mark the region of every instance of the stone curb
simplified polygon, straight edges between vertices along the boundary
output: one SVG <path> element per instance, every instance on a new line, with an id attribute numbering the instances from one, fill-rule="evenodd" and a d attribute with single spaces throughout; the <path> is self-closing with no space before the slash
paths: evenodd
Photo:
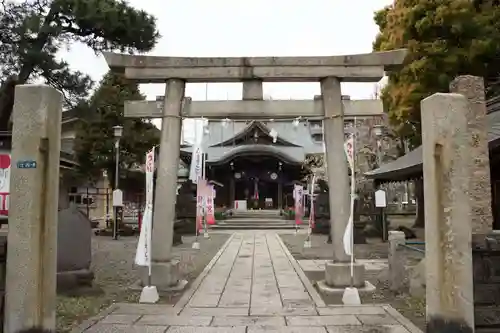
<path id="1" fill-rule="evenodd" d="M 303 271 L 298 263 L 289 251 L 279 235 L 280 234 L 275 234 L 275 238 L 276 237 L 285 254 L 292 265 L 292 266 L 297 274 L 311 297 L 315 303 L 316 307 L 326 307 L 326 305 Z"/>
<path id="2" fill-rule="evenodd" d="M 391 306 L 389 305 L 382 305 L 382 306 L 387 313 L 393 317 L 403 326 L 411 333 L 423 333 L 421 330 L 408 319 Z"/>
<path id="3" fill-rule="evenodd" d="M 79 333 L 83 332 L 88 329 L 92 326 L 94 325 L 105 317 L 109 315 L 113 312 L 118 308 L 118 303 L 114 303 L 105 309 L 100 312 L 95 316 L 85 320 L 70 331 L 70 333 Z"/>

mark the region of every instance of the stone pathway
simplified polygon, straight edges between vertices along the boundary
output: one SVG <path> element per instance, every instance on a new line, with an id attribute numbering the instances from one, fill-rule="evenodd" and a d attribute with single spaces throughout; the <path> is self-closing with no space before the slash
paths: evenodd
<path id="1" fill-rule="evenodd" d="M 293 258 L 277 234 L 272 232 L 246 232 L 233 234 L 226 244 L 175 306 L 162 305 L 116 304 L 97 317 L 83 324 L 76 332 L 128 332 L 207 333 L 223 333 L 227 332 L 242 333 L 276 332 L 299 333 L 352 333 L 356 332 L 369 333 L 421 333 L 421 331 L 391 307 L 386 305 L 340 306 L 326 306 L 301 269 L 298 263 Z"/>

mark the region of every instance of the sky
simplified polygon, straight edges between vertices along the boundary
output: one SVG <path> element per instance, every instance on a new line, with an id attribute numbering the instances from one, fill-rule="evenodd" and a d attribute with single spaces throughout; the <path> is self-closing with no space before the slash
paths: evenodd
<path id="1" fill-rule="evenodd" d="M 162 37 L 150 55 L 163 56 L 217 57 L 232 56 L 328 56 L 371 52 L 373 41 L 379 29 L 373 21 L 374 12 L 393 2 L 392 0 L 255 0 L 249 1 L 219 0 L 128 0 L 132 6 L 145 10 L 157 18 L 157 27 Z M 90 75 L 95 81 L 99 81 L 108 68 L 103 57 L 97 55 L 84 45 L 75 44 L 70 49 L 60 52 L 60 57 L 68 61 L 71 67 Z M 196 100 L 236 100 L 241 99 L 242 91 L 241 83 L 211 83 L 207 84 L 187 84 L 186 95 Z M 320 93 L 319 83 L 264 83 L 264 96 L 276 99 L 311 99 Z M 363 99 L 372 98 L 376 89 L 376 84 L 346 83 L 342 85 L 342 95 L 350 95 L 352 99 Z M 164 84 L 145 84 L 139 87 L 149 100 L 164 94 Z M 185 140 L 192 141 L 194 134 L 192 122 L 185 124 Z"/>

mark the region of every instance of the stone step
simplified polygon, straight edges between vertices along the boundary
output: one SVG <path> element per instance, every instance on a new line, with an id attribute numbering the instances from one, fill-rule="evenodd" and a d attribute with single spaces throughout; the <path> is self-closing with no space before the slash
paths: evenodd
<path id="1" fill-rule="evenodd" d="M 253 217 L 257 218 L 262 217 L 267 217 L 276 218 L 280 217 L 280 211 L 278 210 L 256 210 L 252 211 L 233 211 L 233 213 L 232 217 L 237 217 L 235 218 L 241 217 L 245 217 L 245 218 L 249 217 Z"/>
<path id="2" fill-rule="evenodd" d="M 258 218 L 260 219 L 252 218 L 234 218 L 232 219 L 227 219 L 223 222 L 226 223 L 235 223 L 233 224 L 242 223 L 262 224 L 283 223 L 292 223 L 294 222 L 290 220 L 280 219 Z"/>
<path id="3" fill-rule="evenodd" d="M 216 225 L 220 226 L 221 227 L 235 226 L 237 227 L 241 226 L 252 227 L 261 227 L 263 228 L 271 226 L 279 227 L 281 226 L 286 227 L 291 226 L 295 226 L 295 224 L 287 223 L 273 223 L 263 224 L 243 223 L 217 223 Z"/>
<path id="4" fill-rule="evenodd" d="M 261 219 L 268 220 L 281 220 L 284 218 L 280 216 L 254 216 L 248 215 L 246 216 L 235 216 L 225 218 L 228 220 L 242 219 L 261 220 Z"/>
<path id="5" fill-rule="evenodd" d="M 295 225 L 288 224 L 286 225 L 277 225 L 273 224 L 263 225 L 259 225 L 251 224 L 253 225 L 243 224 L 231 224 L 227 225 L 216 224 L 218 225 L 214 225 L 210 226 L 211 229 L 228 230 L 267 230 L 290 229 L 295 229 Z M 300 230 L 300 225 L 299 228 Z"/>

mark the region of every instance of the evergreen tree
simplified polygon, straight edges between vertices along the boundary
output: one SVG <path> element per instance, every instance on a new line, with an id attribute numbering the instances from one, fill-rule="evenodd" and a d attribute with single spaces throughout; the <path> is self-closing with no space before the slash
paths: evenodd
<path id="1" fill-rule="evenodd" d="M 125 52 L 148 51 L 152 49 L 159 37 L 156 27 L 155 18 L 143 11 L 134 9 L 124 0 L 3 0 L 0 4 L 0 130 L 8 129 L 13 105 L 15 85 L 41 80 L 63 92 L 66 104 L 73 106 L 86 98 L 92 84 L 91 78 L 83 73 L 71 70 L 66 62 L 56 57 L 58 51 L 67 47 L 74 42 L 84 43 L 96 52 L 118 50 Z"/>
<path id="2" fill-rule="evenodd" d="M 77 132 L 75 143 L 75 151 L 81 174 L 93 179 L 101 176 L 103 170 L 107 170 L 110 181 L 114 182 L 115 168 L 115 142 L 113 126 L 119 125 L 123 127 L 123 135 L 120 140 L 120 175 L 130 178 L 132 171 L 143 165 L 146 152 L 159 143 L 160 132 L 154 124 L 138 118 L 124 118 L 124 102 L 132 100 L 144 100 L 145 98 L 140 92 L 137 84 L 128 81 L 120 74 L 110 72 L 105 75 L 100 84 L 88 103 L 79 105 L 87 116 L 83 120 Z"/>
<path id="3" fill-rule="evenodd" d="M 373 45 L 375 51 L 380 51 L 407 48 L 409 53 L 401 70 L 390 73 L 388 83 L 381 93 L 391 122 L 402 138 L 408 139 L 415 146 L 420 144 L 420 101 L 436 92 L 448 92 L 449 83 L 457 76 L 469 74 L 484 77 L 487 85 L 487 97 L 500 93 L 499 85 L 500 64 L 497 59 L 500 54 L 500 7 L 492 0 L 473 1 L 467 0 L 395 0 L 393 4 L 375 13 L 375 21 L 381 30 Z"/>

